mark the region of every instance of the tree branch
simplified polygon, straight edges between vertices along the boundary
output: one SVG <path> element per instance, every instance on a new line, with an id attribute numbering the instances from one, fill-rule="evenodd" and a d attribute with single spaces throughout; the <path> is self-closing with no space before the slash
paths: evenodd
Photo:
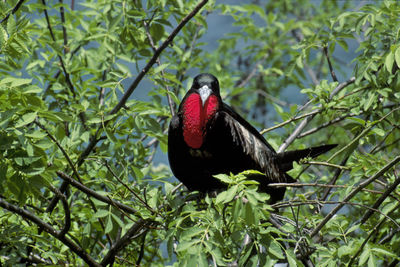
<path id="1" fill-rule="evenodd" d="M 144 22 L 144 26 L 147 38 L 148 38 L 150 45 L 152 47 L 154 54 L 157 50 L 157 47 L 156 47 L 153 39 L 151 35 L 149 29 L 148 24 L 145 20 Z M 170 90 L 168 85 L 165 86 L 165 87 L 167 95 L 167 98 L 170 110 L 172 116 L 175 116 L 175 112 L 174 103 L 170 95 Z M 167 82 L 166 77 L 165 79 L 165 74 L 164 70 L 161 70 L 162 78 L 165 81 L 163 82 Z M 161 65 L 161 61 L 159 57 L 158 57 L 156 61 L 159 66 Z"/>
<path id="2" fill-rule="evenodd" d="M 139 219 L 125 234 L 119 241 L 115 242 L 106 255 L 103 259 L 101 263 L 102 266 L 107 266 L 115 257 L 118 252 L 124 247 L 129 244 L 129 242 L 134 235 L 143 228 L 154 222 L 147 220 L 143 219 Z"/>
<path id="3" fill-rule="evenodd" d="M 312 120 L 316 113 L 312 115 L 309 115 L 311 116 L 305 118 L 297 127 L 294 131 L 282 144 L 279 148 L 277 152 L 279 153 L 284 151 L 297 137 L 310 121 Z M 355 82 L 355 77 L 352 77 L 347 81 L 340 84 L 332 91 L 329 98 L 332 99 L 332 97 L 338 93 L 349 85 Z"/>
<path id="4" fill-rule="evenodd" d="M 400 156 L 397 156 L 380 170 L 375 174 L 360 184 L 343 199 L 342 203 L 338 204 L 315 228 L 310 234 L 311 237 L 315 236 L 330 219 L 344 206 L 346 202 L 353 198 L 356 194 L 371 183 L 382 175 L 391 168 L 397 164 L 400 160 Z"/>
<path id="5" fill-rule="evenodd" d="M 62 242 L 86 262 L 90 266 L 101 266 L 92 258 L 80 247 L 67 238 L 62 231 L 58 232 L 50 225 L 34 215 L 28 211 L 22 209 L 4 200 L 0 196 L 0 206 L 6 209 L 19 215 L 25 219 L 30 221 L 34 223 L 42 229 L 48 233 Z"/>
<path id="6" fill-rule="evenodd" d="M 113 206 L 130 214 L 136 214 L 137 212 L 136 210 L 122 203 L 115 201 L 108 197 L 104 196 L 85 186 L 68 175 L 61 171 L 56 171 L 57 175 L 61 178 L 66 181 L 70 184 L 86 194 L 99 200 Z"/>
<path id="7" fill-rule="evenodd" d="M 328 51 L 328 46 L 324 46 L 323 49 L 324 55 L 326 56 L 328 64 L 333 81 L 338 82 L 338 80 L 332 66 Z"/>
<path id="8" fill-rule="evenodd" d="M 2 23 L 7 21 L 9 18 L 11 14 L 15 14 L 23 3 L 25 1 L 23 0 L 19 0 L 15 6 L 12 10 L 12 11 L 7 14 L 6 17 L 3 18 L 0 22 L 1 25 Z"/>
<path id="9" fill-rule="evenodd" d="M 397 177 L 393 184 L 390 185 L 387 189 L 374 204 L 372 207 L 374 209 L 378 209 L 379 207 L 382 203 L 396 188 L 400 183 L 400 177 Z M 373 213 L 373 210 L 368 210 L 364 215 L 360 221 L 360 224 L 364 224 Z"/>
<path id="10" fill-rule="evenodd" d="M 74 89 L 74 88 L 70 79 L 70 76 L 65 67 L 64 61 L 63 60 L 61 56 L 57 53 L 57 54 L 59 61 L 64 73 L 68 87 L 74 98 L 76 97 L 76 95 Z M 45 0 L 42 0 L 42 3 L 44 6 L 43 12 L 44 10 L 46 20 L 50 34 L 51 38 L 52 38 L 53 42 L 57 42 L 56 41 L 52 28 L 48 14 L 47 10 L 47 6 Z"/>
<path id="11" fill-rule="evenodd" d="M 157 59 L 160 55 L 168 46 L 172 42 L 175 37 L 186 24 L 189 20 L 193 18 L 199 11 L 209 0 L 203 0 L 194 8 L 192 12 L 182 19 L 181 21 L 163 43 L 156 51 L 145 67 L 141 70 L 136 78 L 122 97 L 118 103 L 109 113 L 110 115 L 116 113 L 123 107 L 130 96 L 147 73 L 155 63 Z M 85 158 L 89 155 L 100 139 L 97 138 L 98 135 L 102 128 L 108 124 L 109 120 L 104 121 L 103 125 L 98 128 L 95 135 L 90 138 L 90 142 L 84 151 L 79 158 L 78 162 L 78 166 L 83 162 Z"/>
<path id="12" fill-rule="evenodd" d="M 140 82 L 147 73 L 156 62 L 158 58 L 163 51 L 163 50 L 167 48 L 172 42 L 175 37 L 180 31 L 199 11 L 209 0 L 203 0 L 186 16 L 185 16 L 177 26 L 167 38 L 155 52 L 151 59 L 141 71 L 125 93 L 124 94 L 118 104 L 111 110 L 110 114 L 115 114 L 123 107 L 130 96 L 134 91 L 137 87 Z"/>
<path id="13" fill-rule="evenodd" d="M 70 212 L 69 206 L 66 198 L 64 194 L 57 188 L 51 185 L 50 186 L 50 190 L 57 195 L 60 200 L 61 198 L 61 202 L 62 202 L 65 215 L 64 226 L 60 232 L 59 233 L 60 236 L 64 236 L 69 230 L 71 225 L 71 221 Z"/>

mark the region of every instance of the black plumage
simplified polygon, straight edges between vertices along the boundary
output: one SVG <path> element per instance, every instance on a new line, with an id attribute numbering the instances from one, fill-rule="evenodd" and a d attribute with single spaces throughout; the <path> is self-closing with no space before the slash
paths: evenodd
<path id="1" fill-rule="evenodd" d="M 245 170 L 253 169 L 261 172 L 266 175 L 252 175 L 251 178 L 259 182 L 259 189 L 270 194 L 272 203 L 284 198 L 285 188 L 274 188 L 268 187 L 268 183 L 289 183 L 295 181 L 286 172 L 292 168 L 292 163 L 306 157 L 315 157 L 332 149 L 335 145 L 326 145 L 300 150 L 277 153 L 259 132 L 229 106 L 222 101 L 219 90 L 219 83 L 216 77 L 210 74 L 200 74 L 194 78 L 193 85 L 182 100 L 177 114 L 171 119 L 168 135 L 168 155 L 171 168 L 175 176 L 190 190 L 198 190 L 202 192 L 207 192 L 225 188 L 225 185 L 212 175 L 223 173 L 227 174 L 232 173 L 236 174 Z"/>

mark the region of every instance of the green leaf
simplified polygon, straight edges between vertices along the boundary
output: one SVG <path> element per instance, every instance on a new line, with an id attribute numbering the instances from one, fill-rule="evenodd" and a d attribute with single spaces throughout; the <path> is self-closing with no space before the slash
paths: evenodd
<path id="1" fill-rule="evenodd" d="M 216 178 L 224 183 L 228 184 L 232 183 L 232 179 L 229 175 L 223 174 L 216 174 L 218 175 L 214 175 L 212 176 Z"/>
<path id="2" fill-rule="evenodd" d="M 270 243 L 268 244 L 268 248 L 267 248 L 269 253 L 273 255 L 277 258 L 279 259 L 283 259 L 284 258 L 281 247 L 278 242 L 274 239 L 272 238 Z"/>
<path id="3" fill-rule="evenodd" d="M 17 123 L 16 122 L 15 128 L 18 128 L 26 125 L 33 122 L 35 119 L 37 115 L 37 112 L 30 112 L 32 113 L 27 113 L 23 115 Z"/>
<path id="4" fill-rule="evenodd" d="M 392 73 L 392 71 L 394 60 L 394 53 L 392 51 L 386 56 L 385 61 L 385 66 L 388 72 L 391 73 Z"/>
<path id="5" fill-rule="evenodd" d="M 229 189 L 218 194 L 216 200 L 216 204 L 223 203 L 227 203 L 233 200 L 233 198 L 237 195 L 238 185 L 235 185 L 229 188 Z"/>
<path id="6" fill-rule="evenodd" d="M 297 264 L 294 253 L 293 252 L 289 250 L 285 250 L 286 257 L 290 267 L 297 267 Z"/>
<path id="7" fill-rule="evenodd" d="M 109 210 L 108 210 L 101 209 L 97 211 L 94 215 L 94 217 L 98 218 L 102 218 L 108 216 L 109 214 Z"/>
<path id="8" fill-rule="evenodd" d="M 364 248 L 364 249 L 360 256 L 359 261 L 359 266 L 364 266 L 370 256 L 370 252 L 368 248 Z"/>
<path id="9" fill-rule="evenodd" d="M 395 51 L 394 56 L 395 54 L 395 61 L 399 69 L 400 67 L 400 45 Z"/>
<path id="10" fill-rule="evenodd" d="M 104 231 L 105 235 L 106 234 L 111 232 L 113 228 L 112 217 L 110 216 L 108 216 L 106 221 L 106 225 Z"/>

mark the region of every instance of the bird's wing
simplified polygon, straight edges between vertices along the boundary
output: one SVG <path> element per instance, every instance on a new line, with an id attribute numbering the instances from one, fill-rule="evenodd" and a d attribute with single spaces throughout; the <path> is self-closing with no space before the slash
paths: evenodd
<path id="1" fill-rule="evenodd" d="M 241 164 L 248 169 L 256 169 L 266 174 L 267 178 L 266 182 L 285 182 L 281 180 L 285 177 L 280 171 L 276 161 L 276 152 L 272 147 L 262 136 L 259 132 L 229 106 L 224 103 L 222 107 L 217 113 L 216 120 L 213 125 L 215 131 L 224 132 L 223 137 L 221 137 L 228 140 L 220 141 L 232 144 L 234 146 L 235 156 L 241 160 L 235 160 L 237 164 Z"/>

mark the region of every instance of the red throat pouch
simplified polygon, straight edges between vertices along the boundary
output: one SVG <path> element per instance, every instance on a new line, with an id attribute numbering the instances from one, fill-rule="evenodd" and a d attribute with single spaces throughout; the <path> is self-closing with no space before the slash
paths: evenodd
<path id="1" fill-rule="evenodd" d="M 204 141 L 205 129 L 207 123 L 214 115 L 218 107 L 218 98 L 214 95 L 210 95 L 203 107 L 201 100 L 200 95 L 196 93 L 193 93 L 186 99 L 183 108 L 183 132 L 184 140 L 188 146 L 194 149 L 200 148 Z"/>

